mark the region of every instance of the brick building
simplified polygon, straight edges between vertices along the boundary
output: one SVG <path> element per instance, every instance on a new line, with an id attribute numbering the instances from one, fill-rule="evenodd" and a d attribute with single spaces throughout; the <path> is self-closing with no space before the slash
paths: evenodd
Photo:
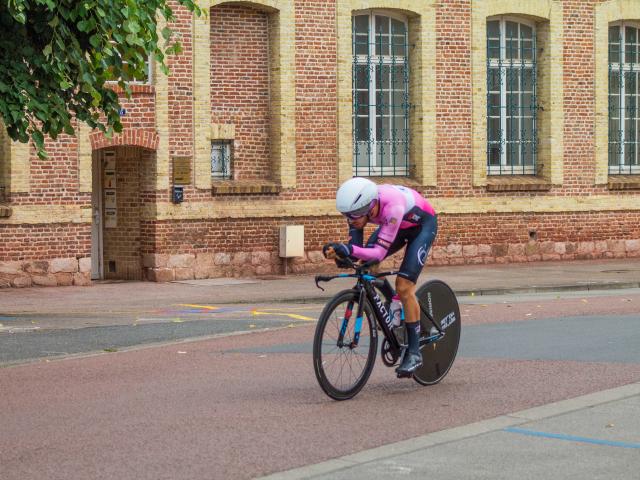
<path id="1" fill-rule="evenodd" d="M 325 241 L 345 238 L 345 223 L 335 211 L 334 193 L 340 183 L 355 174 L 414 187 L 431 199 L 439 214 L 439 234 L 429 259 L 432 264 L 493 263 L 640 256 L 640 106 L 640 2 L 632 0 L 268 0 L 234 2 L 200 0 L 208 16 L 197 18 L 177 6 L 173 28 L 180 35 L 184 52 L 169 59 L 170 77 L 152 71 L 147 81 L 134 85 L 132 99 L 123 99 L 124 132 L 110 140 L 80 125 L 76 138 L 62 136 L 47 146 L 51 159 L 39 160 L 29 146 L 11 143 L 0 129 L 0 286 L 88 284 L 91 278 L 147 279 L 154 281 L 225 276 L 246 276 L 315 271 L 332 267 L 323 261 L 320 251 Z M 280 226 L 304 226 L 304 257 L 280 258 Z"/>

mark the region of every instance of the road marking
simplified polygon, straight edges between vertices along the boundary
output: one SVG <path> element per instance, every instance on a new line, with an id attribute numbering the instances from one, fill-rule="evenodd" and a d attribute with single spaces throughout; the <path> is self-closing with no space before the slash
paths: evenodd
<path id="1" fill-rule="evenodd" d="M 305 316 L 296 314 L 281 312 L 264 311 L 252 310 L 251 314 L 256 316 L 261 315 L 273 316 L 278 315 L 285 316 L 294 319 L 308 321 L 313 321 L 316 319 L 309 317 Z"/>
<path id="2" fill-rule="evenodd" d="M 8 326 L 4 326 L 0 325 L 0 332 L 17 333 L 23 333 L 35 331 L 40 329 L 40 327 L 34 327 L 28 326 L 30 327 Z"/>
<path id="3" fill-rule="evenodd" d="M 548 438 L 584 443 L 607 446 L 636 449 L 640 449 L 640 443 L 636 443 L 617 441 L 598 439 L 569 435 L 538 431 L 514 427 L 508 427 L 503 430 L 512 433 L 516 433 L 530 436 Z"/>
<path id="4" fill-rule="evenodd" d="M 186 304 L 179 304 L 176 306 L 181 306 L 185 307 L 201 309 L 208 310 L 217 310 L 221 307 L 204 305 Z"/>

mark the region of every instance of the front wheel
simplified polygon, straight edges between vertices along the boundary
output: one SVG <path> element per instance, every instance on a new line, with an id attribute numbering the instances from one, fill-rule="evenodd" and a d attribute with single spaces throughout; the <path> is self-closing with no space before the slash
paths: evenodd
<path id="1" fill-rule="evenodd" d="M 370 305 L 365 301 L 361 319 L 356 318 L 359 308 L 359 293 L 355 290 L 347 290 L 337 294 L 325 307 L 319 318 L 314 338 L 313 351 L 313 361 L 315 373 L 320 386 L 327 395 L 336 400 L 344 400 L 352 398 L 364 387 L 373 369 L 377 348 L 377 333 L 374 316 Z"/>
<path id="2" fill-rule="evenodd" d="M 437 330 L 425 313 L 425 310 L 445 333 L 444 337 L 431 343 L 424 344 L 420 346 L 424 366 L 414 372 L 414 379 L 422 385 L 432 385 L 437 383 L 447 374 L 455 359 L 460 339 L 461 327 L 461 319 L 459 307 L 455 294 L 447 284 L 438 280 L 433 280 L 424 284 L 417 290 L 416 295 L 421 308 L 421 340 L 430 336 L 437 334 Z"/>

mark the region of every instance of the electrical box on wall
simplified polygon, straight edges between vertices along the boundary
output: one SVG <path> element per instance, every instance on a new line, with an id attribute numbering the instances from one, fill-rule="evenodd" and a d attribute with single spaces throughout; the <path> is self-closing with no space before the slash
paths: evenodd
<path id="1" fill-rule="evenodd" d="M 285 258 L 296 257 L 300 257 L 304 256 L 304 225 L 286 225 L 280 227 L 280 241 L 279 256 Z"/>

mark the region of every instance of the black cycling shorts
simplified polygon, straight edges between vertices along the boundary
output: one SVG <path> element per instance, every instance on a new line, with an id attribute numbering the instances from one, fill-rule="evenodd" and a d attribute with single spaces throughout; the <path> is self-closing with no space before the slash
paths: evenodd
<path id="1" fill-rule="evenodd" d="M 395 239 L 389 248 L 385 257 L 387 258 L 406 246 L 405 254 L 399 270 L 398 275 L 411 281 L 415 284 L 425 264 L 430 248 L 434 241 L 437 233 L 437 216 L 426 214 L 421 223 L 411 228 L 399 230 Z M 362 245 L 362 230 L 350 229 L 351 243 L 357 245 Z M 380 228 L 379 226 L 367 241 L 367 248 L 371 248 L 375 246 Z"/>

